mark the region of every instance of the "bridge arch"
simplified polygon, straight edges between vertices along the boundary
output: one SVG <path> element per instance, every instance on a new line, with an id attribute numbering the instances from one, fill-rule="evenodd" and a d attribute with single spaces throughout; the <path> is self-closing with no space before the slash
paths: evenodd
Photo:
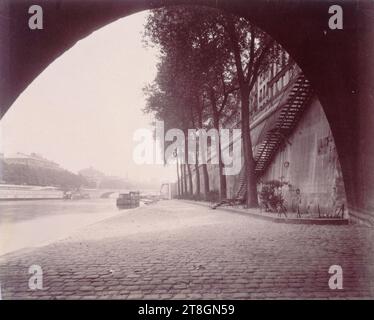
<path id="1" fill-rule="evenodd" d="M 1 53 L 0 68 L 0 117 L 2 117 L 25 88 L 52 62 L 77 42 L 96 30 L 116 20 L 140 11 L 168 5 L 191 4 L 215 7 L 248 18 L 270 35 L 289 52 L 311 82 L 327 116 L 335 141 L 340 160 L 351 215 L 368 224 L 374 224 L 374 122 L 373 108 L 374 102 L 373 92 L 374 74 L 372 59 L 374 55 L 374 45 L 371 40 L 374 35 L 374 18 L 369 16 L 374 8 L 373 2 L 364 0 L 352 1 L 337 0 L 333 1 L 305 1 L 287 0 L 283 1 L 199 0 L 140 0 L 72 1 L 50 0 L 39 1 L 44 13 L 44 29 L 32 31 L 28 27 L 28 8 L 35 2 L 28 0 L 17 1 L 5 0 L 0 3 L 0 49 Z M 332 30 L 328 29 L 329 7 L 334 4 L 342 6 L 344 17 L 344 30 Z"/>
<path id="2" fill-rule="evenodd" d="M 119 192 L 113 191 L 107 191 L 109 192 L 105 192 L 100 195 L 100 198 L 105 199 L 107 199 L 111 197 L 119 194 Z"/>

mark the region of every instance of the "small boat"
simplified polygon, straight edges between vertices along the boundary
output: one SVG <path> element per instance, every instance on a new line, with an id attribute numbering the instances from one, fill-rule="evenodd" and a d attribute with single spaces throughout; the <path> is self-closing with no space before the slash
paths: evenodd
<path id="1" fill-rule="evenodd" d="M 89 199 L 90 197 L 91 196 L 87 193 L 82 193 L 78 191 L 70 192 L 72 191 L 68 191 L 64 193 L 63 199 L 70 200 L 74 200 Z"/>
<path id="2" fill-rule="evenodd" d="M 135 192 L 134 191 L 127 193 L 123 193 L 119 194 L 119 195 L 116 202 L 118 208 L 134 208 L 139 206 L 140 194 L 139 192 Z"/>

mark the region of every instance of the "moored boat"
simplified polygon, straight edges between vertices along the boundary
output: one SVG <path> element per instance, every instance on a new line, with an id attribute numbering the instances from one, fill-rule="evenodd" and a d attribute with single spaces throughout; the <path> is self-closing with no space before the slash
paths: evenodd
<path id="1" fill-rule="evenodd" d="M 117 203 L 117 207 L 124 208 L 134 208 L 139 206 L 140 194 L 138 191 L 134 191 L 127 193 L 123 193 L 119 194 L 119 195 L 116 202 Z"/>

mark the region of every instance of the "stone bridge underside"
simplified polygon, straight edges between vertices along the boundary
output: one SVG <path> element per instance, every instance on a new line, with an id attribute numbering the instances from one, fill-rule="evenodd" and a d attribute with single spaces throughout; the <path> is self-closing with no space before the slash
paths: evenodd
<path id="1" fill-rule="evenodd" d="M 212 6 L 247 17 L 278 41 L 293 57 L 311 82 L 321 102 L 331 127 L 339 153 L 351 215 L 370 224 L 374 224 L 374 140 L 373 91 L 374 23 L 374 1 L 284 0 L 245 0 L 108 0 L 104 1 L 92 0 L 41 0 L 37 1 L 15 0 L 2 0 L 0 4 L 0 114 L 1 118 L 25 88 L 53 61 L 80 40 L 105 25 L 130 14 L 160 6 L 189 3 Z M 28 29 L 28 8 L 34 4 L 42 5 L 44 16 L 44 30 L 32 30 Z M 338 3 L 343 9 L 343 30 L 332 30 L 328 29 L 329 6 Z"/>

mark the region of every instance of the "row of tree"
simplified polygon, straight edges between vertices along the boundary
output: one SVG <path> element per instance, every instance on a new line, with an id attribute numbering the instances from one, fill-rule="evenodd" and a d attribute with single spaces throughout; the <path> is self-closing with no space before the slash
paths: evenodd
<path id="1" fill-rule="evenodd" d="M 54 186 L 64 189 L 72 189 L 82 187 L 95 187 L 84 177 L 65 170 L 60 170 L 45 168 L 24 165 L 22 164 L 9 164 L 4 161 L 0 160 L 0 180 L 2 180 L 9 184 L 25 185 Z"/>
<path id="2" fill-rule="evenodd" d="M 83 187 L 86 188 L 117 189 L 130 189 L 134 187 L 135 184 L 123 179 L 108 177 L 103 177 L 99 185 L 98 185 L 93 181 L 80 174 L 75 174 L 67 170 L 59 170 L 26 165 L 22 164 L 10 164 L 0 159 L 0 181 L 10 184 L 25 185 L 50 186 L 55 186 L 65 190 L 75 189 Z"/>
<path id="3" fill-rule="evenodd" d="M 157 67 L 157 75 L 155 81 L 144 89 L 147 99 L 145 112 L 154 114 L 156 119 L 164 121 L 165 129 L 178 128 L 183 130 L 187 139 L 187 129 L 220 129 L 234 117 L 241 117 L 242 143 L 244 155 L 244 167 L 247 183 L 247 207 L 258 207 L 255 167 L 250 134 L 250 94 L 255 85 L 259 75 L 272 63 L 281 63 L 285 56 L 284 51 L 273 39 L 245 19 L 213 9 L 193 6 L 179 6 L 159 9 L 152 11 L 145 26 L 144 38 L 146 45 L 159 47 L 160 53 L 160 61 Z M 177 168 L 179 193 L 183 195 L 192 195 L 208 197 L 210 191 L 208 169 L 205 163 L 201 164 L 202 170 L 204 190 L 200 190 L 200 174 L 197 150 L 195 169 L 196 182 L 194 187 L 191 165 L 178 163 Z M 219 140 L 218 164 L 219 172 L 219 196 L 221 200 L 227 197 L 226 178 L 223 172 L 223 164 L 221 156 L 221 144 Z M 187 149 L 184 156 L 188 154 Z"/>

